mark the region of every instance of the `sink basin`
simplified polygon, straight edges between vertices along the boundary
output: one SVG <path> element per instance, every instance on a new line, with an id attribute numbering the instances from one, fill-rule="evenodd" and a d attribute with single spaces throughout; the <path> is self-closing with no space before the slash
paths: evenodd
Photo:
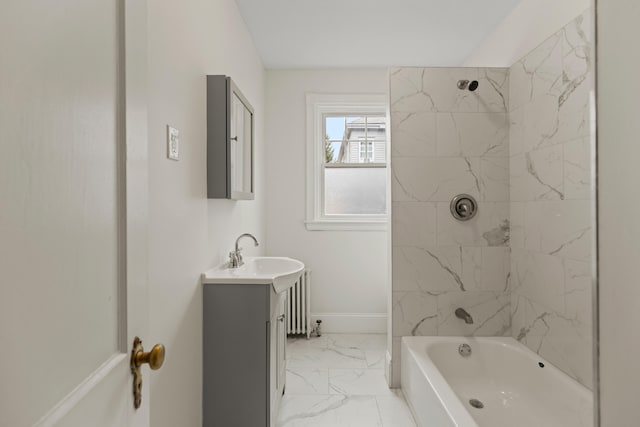
<path id="1" fill-rule="evenodd" d="M 227 263 L 221 265 L 209 270 L 202 274 L 202 284 L 272 284 L 274 290 L 278 293 L 283 292 L 293 286 L 300 276 L 305 267 L 303 263 L 297 260 L 286 257 L 248 257 L 244 259 L 244 265 L 238 268 L 229 268 Z"/>

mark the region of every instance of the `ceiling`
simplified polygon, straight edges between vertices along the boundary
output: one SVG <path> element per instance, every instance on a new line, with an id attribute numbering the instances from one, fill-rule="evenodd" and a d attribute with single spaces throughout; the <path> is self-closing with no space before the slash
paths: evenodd
<path id="1" fill-rule="evenodd" d="M 236 0 L 265 66 L 269 68 L 383 67 L 394 65 L 403 66 L 459 66 L 499 22 L 504 19 L 520 0 Z"/>

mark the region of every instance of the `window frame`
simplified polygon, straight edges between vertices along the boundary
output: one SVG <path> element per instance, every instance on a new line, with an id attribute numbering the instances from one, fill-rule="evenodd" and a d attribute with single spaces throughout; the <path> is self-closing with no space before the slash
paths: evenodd
<path id="1" fill-rule="evenodd" d="M 329 94 L 307 93 L 306 98 L 307 130 L 307 157 L 306 172 L 307 176 L 306 195 L 306 215 L 305 225 L 308 230 L 382 231 L 388 230 L 389 208 L 389 175 L 390 133 L 387 100 L 387 96 L 383 94 Z M 387 195 L 387 213 L 383 215 L 371 214 L 334 215 L 324 215 L 324 165 L 325 161 L 324 142 L 326 137 L 324 120 L 325 116 L 334 116 L 338 114 L 347 116 L 370 115 L 383 115 L 386 119 L 386 157 L 384 163 L 370 163 L 350 164 L 346 167 L 386 168 L 387 172 L 386 185 L 385 191 Z M 338 164 L 331 167 L 340 167 Z"/>

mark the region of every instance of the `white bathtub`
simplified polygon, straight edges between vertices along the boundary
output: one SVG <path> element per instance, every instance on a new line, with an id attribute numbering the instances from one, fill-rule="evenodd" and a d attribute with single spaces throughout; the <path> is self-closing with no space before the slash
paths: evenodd
<path id="1" fill-rule="evenodd" d="M 402 337 L 401 386 L 419 427 L 589 427 L 593 426 L 592 392 L 512 338 L 415 337 Z M 464 342 L 472 348 L 472 354 L 467 358 L 462 357 L 457 350 Z M 475 398 L 485 404 L 483 409 L 473 408 L 469 402 Z"/>

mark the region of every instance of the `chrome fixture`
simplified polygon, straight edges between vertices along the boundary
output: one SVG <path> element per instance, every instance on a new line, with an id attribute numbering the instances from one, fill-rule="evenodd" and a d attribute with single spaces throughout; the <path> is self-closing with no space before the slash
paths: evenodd
<path id="1" fill-rule="evenodd" d="M 450 204 L 450 210 L 454 218 L 460 221 L 467 221 L 471 219 L 476 215 L 477 211 L 477 203 L 475 199 L 471 196 L 467 194 L 460 194 L 453 198 Z"/>
<path id="2" fill-rule="evenodd" d="M 243 250 L 239 246 L 239 241 L 244 237 L 248 237 L 254 240 L 254 246 L 259 246 L 257 239 L 252 234 L 248 233 L 244 233 L 239 236 L 236 240 L 235 245 L 235 251 L 229 252 L 229 268 L 237 268 L 243 265 L 244 263 L 241 251 Z"/>
<path id="3" fill-rule="evenodd" d="M 459 346 L 458 351 L 461 356 L 466 358 L 470 356 L 472 352 L 471 346 L 465 343 Z"/>
<path id="4" fill-rule="evenodd" d="M 471 81 L 467 80 L 459 80 L 457 83 L 457 87 L 461 90 L 465 90 L 467 89 L 472 92 L 476 90 L 479 86 L 479 82 L 476 80 Z"/>
<path id="5" fill-rule="evenodd" d="M 469 402 L 469 404 L 473 407 L 477 409 L 481 409 L 484 408 L 484 405 L 480 400 L 476 399 L 470 399 Z"/>
<path id="6" fill-rule="evenodd" d="M 471 316 L 465 309 L 461 308 L 457 308 L 455 311 L 455 316 L 465 321 L 466 324 L 474 324 L 473 319 Z"/>
<path id="7" fill-rule="evenodd" d="M 311 334 L 313 334 L 317 337 L 321 337 L 322 333 L 321 332 L 321 326 L 322 320 L 318 319 L 317 321 L 316 319 L 316 325 L 311 332 Z M 306 338 L 309 339 L 309 337 Z"/>

